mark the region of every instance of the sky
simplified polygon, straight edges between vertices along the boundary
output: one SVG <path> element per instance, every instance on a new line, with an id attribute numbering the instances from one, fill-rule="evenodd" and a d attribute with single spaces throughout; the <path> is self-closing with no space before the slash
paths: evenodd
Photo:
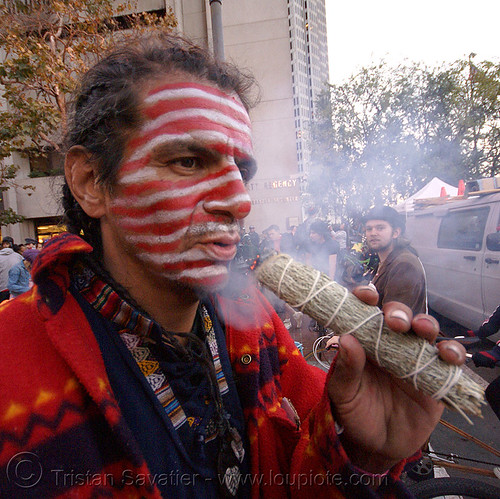
<path id="1" fill-rule="evenodd" d="M 330 83 L 340 84 L 360 68 L 383 59 L 390 63 L 407 61 L 423 62 L 431 66 L 435 66 L 460 59 L 467 59 L 471 52 L 477 53 L 475 61 L 488 60 L 500 62 L 500 0 L 326 0 L 326 5 L 330 77 Z"/>

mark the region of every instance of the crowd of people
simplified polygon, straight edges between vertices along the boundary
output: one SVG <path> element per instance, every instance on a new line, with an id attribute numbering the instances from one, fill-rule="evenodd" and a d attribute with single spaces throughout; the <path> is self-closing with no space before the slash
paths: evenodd
<path id="1" fill-rule="evenodd" d="M 42 245 L 32 238 L 26 238 L 24 244 L 15 244 L 14 239 L 9 236 L 5 236 L 2 240 L 0 252 L 0 302 L 17 296 L 29 290 L 32 285 L 30 274 L 31 267 L 40 250 Z"/>

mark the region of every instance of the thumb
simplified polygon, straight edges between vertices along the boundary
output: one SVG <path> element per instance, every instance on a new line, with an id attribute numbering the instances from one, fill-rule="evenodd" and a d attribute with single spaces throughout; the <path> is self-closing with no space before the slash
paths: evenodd
<path id="1" fill-rule="evenodd" d="M 366 361 L 366 356 L 364 350 L 356 339 L 351 335 L 347 335 L 339 338 L 339 350 L 332 374 L 329 381 L 328 392 L 332 403 L 337 407 L 349 403 L 354 400 L 361 387 L 362 376 Z"/>

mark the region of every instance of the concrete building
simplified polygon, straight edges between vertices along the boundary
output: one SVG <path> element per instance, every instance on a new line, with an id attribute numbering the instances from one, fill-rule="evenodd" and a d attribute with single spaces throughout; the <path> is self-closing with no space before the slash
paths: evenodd
<path id="1" fill-rule="evenodd" d="M 251 71 L 260 84 L 260 104 L 250 112 L 254 130 L 254 145 L 259 171 L 248 187 L 253 203 L 252 212 L 244 224 L 255 225 L 259 232 L 271 224 L 278 224 L 282 231 L 302 220 L 301 185 L 303 174 L 308 169 L 308 127 L 314 111 L 314 99 L 328 81 L 328 62 L 326 28 L 325 0 L 224 0 L 222 7 L 225 58 Z M 3 193 L 4 205 L 27 217 L 26 222 L 1 228 L 3 235 L 12 235 L 16 241 L 35 236 L 45 238 L 54 232 L 60 213 L 58 206 L 61 177 L 28 178 L 33 167 L 26 158 L 18 177 L 19 188 Z M 171 7 L 178 21 L 178 29 L 188 37 L 205 46 L 212 47 L 212 30 L 209 0 L 138 0 L 138 10 L 158 10 Z M 21 189 L 22 185 L 34 185 L 35 191 Z"/>

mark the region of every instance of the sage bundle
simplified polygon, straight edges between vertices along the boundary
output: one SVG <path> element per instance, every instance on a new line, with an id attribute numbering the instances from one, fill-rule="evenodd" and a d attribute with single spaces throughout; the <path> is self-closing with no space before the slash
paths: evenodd
<path id="1" fill-rule="evenodd" d="M 464 373 L 461 367 L 448 364 L 439 358 L 437 348 L 413 333 L 395 333 L 385 325 L 382 312 L 378 307 L 368 305 L 357 298 L 344 287 L 333 281 L 326 275 L 308 266 L 295 261 L 289 255 L 279 254 L 263 260 L 256 269 L 257 280 L 294 308 L 304 312 L 323 326 L 331 329 L 338 335 L 353 334 L 360 343 L 369 357 L 394 376 L 412 383 L 415 388 L 459 411 L 470 422 L 464 413 L 481 416 L 481 406 L 484 402 L 484 389 Z"/>

